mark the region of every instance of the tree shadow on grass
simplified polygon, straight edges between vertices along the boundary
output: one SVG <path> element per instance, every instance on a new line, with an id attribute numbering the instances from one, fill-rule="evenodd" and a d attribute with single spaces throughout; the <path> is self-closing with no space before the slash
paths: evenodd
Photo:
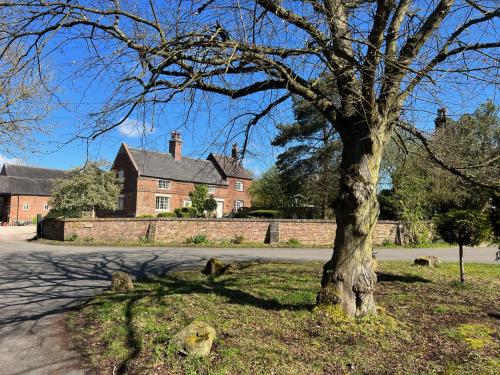
<path id="1" fill-rule="evenodd" d="M 405 275 L 401 275 L 389 273 L 377 273 L 377 280 L 380 282 L 393 282 L 414 283 L 418 282 L 427 283 L 432 283 L 432 281 L 430 280 L 417 275 L 411 275 L 407 274 Z"/>
<path id="2" fill-rule="evenodd" d="M 128 356 L 117 367 L 116 374 L 123 374 L 128 373 L 132 370 L 130 366 L 140 353 L 142 348 L 142 340 L 134 325 L 135 314 L 134 310 L 140 300 L 147 297 L 152 297 L 158 305 L 165 303 L 163 297 L 172 295 L 213 294 L 225 298 L 228 304 L 234 304 L 251 306 L 261 309 L 277 311 L 282 310 L 309 310 L 314 307 L 314 303 L 283 303 L 273 298 L 257 296 L 243 290 L 234 284 L 239 280 L 235 277 L 221 279 L 208 277 L 194 280 L 188 280 L 174 274 L 167 274 L 159 278 L 141 278 L 139 287 L 128 293 L 109 294 L 102 300 L 91 300 L 87 305 L 97 308 L 106 302 L 119 303 L 125 303 L 124 318 L 124 323 L 127 334 L 126 342 L 129 352 Z"/>

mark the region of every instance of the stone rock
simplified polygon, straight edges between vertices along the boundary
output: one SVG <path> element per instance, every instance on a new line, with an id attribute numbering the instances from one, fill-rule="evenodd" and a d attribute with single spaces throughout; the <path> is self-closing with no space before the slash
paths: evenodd
<path id="1" fill-rule="evenodd" d="M 235 272 L 237 268 L 232 264 L 227 264 L 229 265 L 225 265 L 222 271 L 222 274 L 226 275 L 227 274 L 233 274 Z"/>
<path id="2" fill-rule="evenodd" d="M 231 274 L 235 272 L 236 268 L 233 264 L 225 265 L 220 259 L 216 258 L 210 258 L 202 272 L 204 275 L 219 276 L 225 274 Z"/>
<path id="3" fill-rule="evenodd" d="M 216 333 L 215 329 L 206 323 L 204 322 L 195 320 L 176 334 L 173 337 L 170 342 L 174 347 L 178 348 L 179 352 L 186 355 L 197 356 L 207 356 L 210 352 L 214 338 L 215 340 Z"/>
<path id="4" fill-rule="evenodd" d="M 129 275 L 128 274 L 124 272 L 119 271 L 112 274 L 111 289 L 116 292 L 125 292 L 132 291 L 134 288 L 132 281 Z"/>
<path id="5" fill-rule="evenodd" d="M 415 259 L 414 262 L 415 265 L 424 266 L 435 266 L 440 264 L 441 262 L 437 256 L 423 256 L 425 257 L 420 257 Z"/>

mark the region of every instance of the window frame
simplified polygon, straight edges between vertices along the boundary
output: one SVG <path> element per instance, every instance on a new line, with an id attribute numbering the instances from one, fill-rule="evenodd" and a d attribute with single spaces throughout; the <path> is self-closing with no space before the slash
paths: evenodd
<path id="1" fill-rule="evenodd" d="M 242 191 L 240 192 L 244 191 L 244 185 L 243 181 L 239 180 L 236 180 L 234 186 L 235 191 Z M 241 189 L 237 187 L 240 186 L 241 186 Z"/>
<path id="2" fill-rule="evenodd" d="M 209 195 L 215 194 L 216 192 L 217 187 L 213 185 L 208 185 L 207 188 L 208 188 L 207 193 Z"/>
<path id="3" fill-rule="evenodd" d="M 171 181 L 166 179 L 157 179 L 157 188 L 163 190 L 170 190 L 171 186 Z M 164 183 L 166 184 L 166 187 L 162 187 L 161 184 Z"/>
<path id="4" fill-rule="evenodd" d="M 117 175 L 116 175 L 118 180 L 121 181 L 123 181 L 125 178 L 125 171 L 122 169 L 117 171 Z"/>
<path id="5" fill-rule="evenodd" d="M 50 207 L 49 203 L 45 203 L 44 206 L 44 210 L 45 212 L 49 212 L 50 211 Z"/>
<path id="6" fill-rule="evenodd" d="M 189 199 L 185 199 L 184 198 L 182 207 L 188 207 L 188 208 L 192 207 L 192 201 Z M 186 203 L 189 203 L 189 205 L 186 205 Z"/>
<path id="7" fill-rule="evenodd" d="M 240 209 L 244 208 L 244 201 L 242 200 L 235 200 L 234 203 L 234 207 L 235 211 L 239 211 Z M 238 203 L 241 203 L 241 206 L 239 207 L 238 208 Z"/>
<path id="8" fill-rule="evenodd" d="M 163 194 L 155 194 L 155 211 L 160 212 L 170 212 L 170 207 L 171 195 Z M 165 209 L 161 208 L 157 208 L 158 206 L 158 200 L 156 199 L 160 198 L 161 197 L 167 198 L 167 208 Z"/>
<path id="9" fill-rule="evenodd" d="M 30 204 L 28 203 L 23 203 L 23 205 L 22 210 L 25 211 L 29 211 L 30 209 Z"/>

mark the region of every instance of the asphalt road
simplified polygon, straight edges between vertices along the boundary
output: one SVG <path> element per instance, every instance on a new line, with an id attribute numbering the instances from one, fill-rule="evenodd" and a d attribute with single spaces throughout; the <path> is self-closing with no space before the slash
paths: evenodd
<path id="1" fill-rule="evenodd" d="M 228 261 L 261 260 L 312 260 L 327 261 L 331 255 L 331 249 L 267 249 L 149 248 L 123 248 L 55 246 L 16 240 L 4 236 L 0 241 L 0 374 L 10 375 L 19 374 L 83 374 L 77 353 L 68 348 L 60 323 L 61 315 L 109 286 L 112 272 L 121 270 L 139 277 L 149 274 L 161 275 L 169 271 L 186 267 L 200 266 L 213 255 Z M 381 260 L 403 260 L 412 261 L 416 256 L 436 254 L 444 261 L 456 261 L 458 249 L 381 249 L 376 256 Z M 465 262 L 494 263 L 496 247 L 465 249 Z"/>

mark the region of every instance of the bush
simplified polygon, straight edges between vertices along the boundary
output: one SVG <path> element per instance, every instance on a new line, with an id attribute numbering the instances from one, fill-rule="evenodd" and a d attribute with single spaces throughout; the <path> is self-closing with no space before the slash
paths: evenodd
<path id="1" fill-rule="evenodd" d="M 217 208 L 217 202 L 214 198 L 213 196 L 212 196 L 205 200 L 204 205 L 204 210 L 210 213 L 214 212 Z"/>
<path id="2" fill-rule="evenodd" d="M 171 218 L 176 217 L 176 214 L 173 212 L 162 212 L 157 215 L 158 218 Z"/>
<path id="3" fill-rule="evenodd" d="M 208 243 L 208 240 L 206 236 L 201 234 L 193 237 L 192 242 L 195 244 L 204 244 Z"/>
<path id="4" fill-rule="evenodd" d="M 189 218 L 193 217 L 194 218 L 198 217 L 196 210 L 190 207 L 181 207 L 183 208 L 178 208 L 174 210 L 174 213 L 176 217 L 183 218 Z"/>
<path id="5" fill-rule="evenodd" d="M 276 210 L 256 210 L 248 213 L 248 216 L 252 217 L 271 218 L 279 218 L 281 215 L 280 211 Z"/>
<path id="6" fill-rule="evenodd" d="M 233 244 L 242 244 L 244 241 L 244 237 L 241 235 L 236 235 L 230 242 Z"/>
<path id="7" fill-rule="evenodd" d="M 301 246 L 301 242 L 297 239 L 293 238 L 290 238 L 286 243 L 287 246 L 293 247 L 297 247 Z"/>
<path id="8" fill-rule="evenodd" d="M 436 216 L 434 221 L 438 232 L 445 242 L 466 246 L 476 246 L 490 238 L 491 230 L 488 216 L 485 214 L 477 211 L 467 210 L 451 210 L 447 213 Z"/>
<path id="9" fill-rule="evenodd" d="M 72 242 L 76 241 L 78 239 L 78 235 L 74 233 L 73 233 L 69 235 L 65 238 L 65 241 Z"/>

